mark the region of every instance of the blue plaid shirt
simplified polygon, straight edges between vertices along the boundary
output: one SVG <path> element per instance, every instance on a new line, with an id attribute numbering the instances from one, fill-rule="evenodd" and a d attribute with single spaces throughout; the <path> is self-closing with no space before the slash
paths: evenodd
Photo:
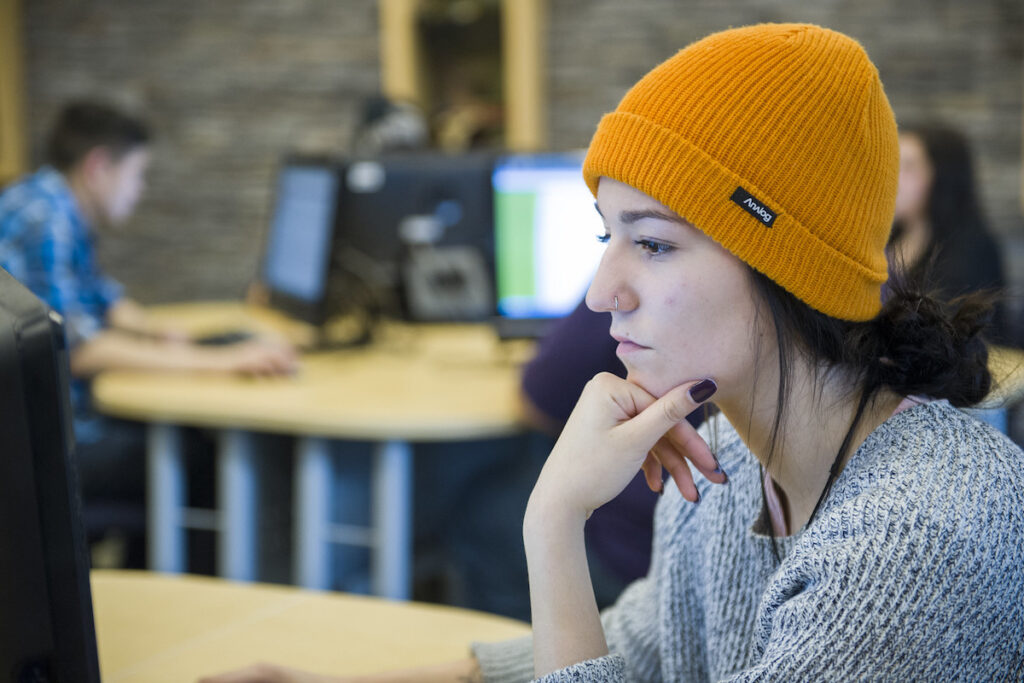
<path id="1" fill-rule="evenodd" d="M 64 317 L 69 350 L 103 330 L 107 310 L 123 296 L 123 288 L 118 282 L 102 273 L 96 261 L 92 232 L 63 176 L 53 168 L 44 167 L 4 190 L 0 197 L 0 265 Z M 83 382 L 73 381 L 71 389 L 72 404 L 77 414 L 87 407 L 87 388 Z"/>

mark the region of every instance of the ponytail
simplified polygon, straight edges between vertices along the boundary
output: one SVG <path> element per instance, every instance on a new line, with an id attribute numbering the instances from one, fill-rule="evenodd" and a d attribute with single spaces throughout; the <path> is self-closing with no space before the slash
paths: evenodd
<path id="1" fill-rule="evenodd" d="M 851 326 L 845 347 L 846 364 L 862 373 L 864 391 L 872 394 L 885 387 L 900 395 L 917 395 L 945 399 L 955 406 L 964 407 L 979 403 L 992 389 L 992 380 L 988 367 L 988 350 L 983 334 L 993 321 L 994 297 L 991 293 L 973 293 L 947 303 L 925 293 L 913 284 L 895 278 L 890 281 L 888 296 L 879 315 L 867 323 Z"/>

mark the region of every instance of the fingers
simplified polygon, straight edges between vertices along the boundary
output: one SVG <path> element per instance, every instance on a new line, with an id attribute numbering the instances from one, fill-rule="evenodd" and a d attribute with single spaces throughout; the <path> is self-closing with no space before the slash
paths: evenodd
<path id="1" fill-rule="evenodd" d="M 674 388 L 657 399 L 641 387 L 611 375 L 597 375 L 589 384 L 578 406 L 590 406 L 590 413 L 598 417 L 586 426 L 591 431 L 608 429 L 620 452 L 639 458 L 632 463 L 639 463 L 649 488 L 657 492 L 663 491 L 662 469 L 667 470 L 684 498 L 695 503 L 701 501 L 690 463 L 712 483 L 725 483 L 727 479 L 707 445 L 692 426 L 685 420 L 686 416 L 714 394 L 717 387 L 712 379 L 695 380 Z"/>
<path id="2" fill-rule="evenodd" d="M 659 494 L 663 492 L 664 486 L 662 475 L 663 469 L 660 462 L 654 454 L 649 452 L 646 457 L 642 465 L 642 470 L 644 474 L 646 482 L 651 491 Z"/>
<path id="3" fill-rule="evenodd" d="M 680 493 L 686 500 L 696 503 L 700 503 L 700 496 L 684 454 L 677 450 L 674 444 L 663 438 L 651 451 L 659 463 L 659 468 L 663 468 L 668 471 Z"/>
<path id="4" fill-rule="evenodd" d="M 721 469 L 717 460 L 707 444 L 692 425 L 685 421 L 673 426 L 664 436 L 662 440 L 668 440 L 676 451 L 682 454 L 711 482 L 722 484 L 728 480 L 725 472 Z"/>
<path id="5" fill-rule="evenodd" d="M 640 444 L 645 446 L 644 450 L 648 450 L 667 432 L 675 426 L 683 422 L 688 414 L 694 410 L 703 402 L 709 399 L 717 388 L 713 380 L 705 379 L 681 385 L 671 390 L 655 401 L 644 407 L 635 416 L 622 426 L 632 432 L 632 437 Z"/>
<path id="6" fill-rule="evenodd" d="M 280 683 L 284 680 L 278 668 L 273 665 L 262 663 L 257 663 L 244 668 L 212 676 L 207 676 L 200 679 L 197 683 Z"/>
<path id="7" fill-rule="evenodd" d="M 296 368 L 296 360 L 293 354 L 284 352 L 279 349 L 268 349 L 262 359 L 264 372 L 271 375 L 290 374 L 294 372 Z"/>
<path id="8" fill-rule="evenodd" d="M 246 348 L 238 350 L 240 354 L 237 361 L 237 368 L 240 373 L 251 376 L 276 376 L 284 374 L 293 374 L 297 368 L 297 359 L 295 354 L 289 349 L 257 342 L 246 343 Z"/>

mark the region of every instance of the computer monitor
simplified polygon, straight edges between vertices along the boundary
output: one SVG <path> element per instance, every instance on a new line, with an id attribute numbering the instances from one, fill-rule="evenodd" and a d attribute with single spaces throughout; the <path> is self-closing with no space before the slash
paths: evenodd
<path id="1" fill-rule="evenodd" d="M 525 336 L 540 333 L 547 322 L 570 313 L 583 298 L 599 263 L 604 248 L 596 238 L 604 231 L 591 194 L 582 177 L 582 154 L 560 154 L 514 155 L 499 159 L 494 168 L 492 180 L 495 215 L 496 289 L 499 328 L 520 329 Z"/>
<path id="2" fill-rule="evenodd" d="M 91 683 L 100 681 L 89 581 L 87 548 L 83 530 L 68 388 L 68 362 L 61 319 L 5 271 L 0 268 L 0 457 L 0 668 L 0 680 L 16 682 L 80 681 Z"/>
<path id="3" fill-rule="evenodd" d="M 328 159 L 291 157 L 285 160 L 278 169 L 272 214 L 264 251 L 261 280 L 268 291 L 271 305 L 291 316 L 317 325 L 323 322 L 328 313 L 329 285 L 332 248 L 339 203 L 342 163 Z"/>
<path id="4" fill-rule="evenodd" d="M 344 200 L 340 206 L 334 264 L 341 275 L 377 291 L 379 301 L 388 313 L 410 316 L 408 301 L 403 303 L 402 265 L 408 261 L 408 241 L 402 237 L 402 227 L 410 217 L 431 217 L 440 232 L 431 244 L 432 248 L 466 247 L 479 255 L 488 281 L 492 278 L 494 270 L 493 219 L 491 176 L 494 161 L 492 155 L 484 153 L 453 154 L 426 152 L 400 153 L 349 159 L 344 172 Z M 487 309 L 493 310 L 493 300 L 489 293 Z"/>

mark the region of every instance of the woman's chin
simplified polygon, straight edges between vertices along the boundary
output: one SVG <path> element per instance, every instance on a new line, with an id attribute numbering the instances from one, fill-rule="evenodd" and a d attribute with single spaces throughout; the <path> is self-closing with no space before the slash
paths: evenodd
<path id="1" fill-rule="evenodd" d="M 627 381 L 634 384 L 656 398 L 659 398 L 672 389 L 675 385 L 671 384 L 666 384 L 665 379 L 652 376 L 651 373 L 640 372 L 629 369 L 626 378 Z"/>
<path id="2" fill-rule="evenodd" d="M 714 377 L 714 375 L 704 375 L 696 374 L 688 376 L 677 373 L 650 371 L 642 371 L 637 368 L 627 368 L 626 380 L 642 389 L 655 398 L 659 398 L 678 386 L 708 377 Z"/>

